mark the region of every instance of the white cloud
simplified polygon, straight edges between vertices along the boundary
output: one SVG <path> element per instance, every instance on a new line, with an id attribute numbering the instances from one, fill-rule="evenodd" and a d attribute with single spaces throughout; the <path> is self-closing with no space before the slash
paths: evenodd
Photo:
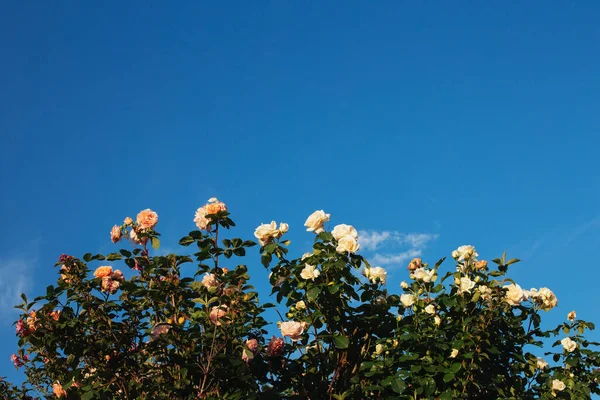
<path id="1" fill-rule="evenodd" d="M 32 287 L 31 280 L 29 273 L 31 261 L 23 259 L 0 259 L 0 315 L 18 311 L 13 306 L 22 303 L 21 294 L 26 292 Z"/>
<path id="2" fill-rule="evenodd" d="M 422 250 L 413 248 L 409 250 L 402 252 L 398 254 L 377 254 L 371 259 L 371 264 L 376 265 L 404 264 L 409 260 L 415 257 L 418 257 L 422 255 Z"/>
<path id="3" fill-rule="evenodd" d="M 384 231 L 362 230 L 359 233 L 359 243 L 364 250 L 375 250 L 385 243 L 388 243 L 398 245 L 408 244 L 412 247 L 419 248 L 426 246 L 428 242 L 435 240 L 438 236 L 437 234 L 421 233 L 403 233 L 396 231 Z"/>

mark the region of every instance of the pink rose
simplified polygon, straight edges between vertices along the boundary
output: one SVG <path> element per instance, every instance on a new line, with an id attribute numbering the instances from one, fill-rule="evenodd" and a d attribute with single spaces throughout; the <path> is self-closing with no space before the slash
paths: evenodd
<path id="1" fill-rule="evenodd" d="M 222 306 L 218 307 L 214 306 L 211 310 L 209 317 L 212 323 L 216 325 L 216 326 L 220 326 L 223 324 L 219 320 L 224 318 L 227 314 L 228 309 L 227 308 L 227 307 Z M 227 321 L 226 324 L 232 323 L 231 322 L 231 321 Z"/>
<path id="2" fill-rule="evenodd" d="M 194 221 L 199 230 L 205 230 L 209 227 L 210 223 L 210 221 L 207 217 L 206 219 L 207 211 L 204 205 L 203 207 L 198 208 L 195 214 L 195 217 L 193 221 Z"/>
<path id="3" fill-rule="evenodd" d="M 278 338 L 274 336 L 273 336 L 268 345 L 267 350 L 267 356 L 272 357 L 279 356 L 283 355 L 284 351 L 284 341 L 282 338 Z"/>
<path id="4" fill-rule="evenodd" d="M 218 282 L 215 275 L 210 273 L 208 273 L 203 277 L 202 281 L 202 285 L 207 288 L 215 287 L 218 286 Z"/>
<path id="5" fill-rule="evenodd" d="M 281 323 L 280 328 L 281 332 L 284 337 L 289 337 L 292 341 L 296 341 L 300 339 L 303 333 L 306 326 L 305 322 L 288 321 Z"/>
<path id="6" fill-rule="evenodd" d="M 252 338 L 254 339 L 250 339 L 246 340 L 246 346 L 255 356 L 258 352 L 258 350 L 259 344 L 257 340 L 257 339 Z"/>
<path id="7" fill-rule="evenodd" d="M 123 273 L 119 270 L 115 270 L 110 276 L 112 280 L 115 280 L 123 283 L 124 277 Z"/>
<path id="8" fill-rule="evenodd" d="M 145 230 L 148 229 L 153 229 L 157 225 L 158 221 L 158 214 L 150 209 L 146 209 L 138 213 L 136 220 L 137 223 L 140 228 Z"/>
<path id="9" fill-rule="evenodd" d="M 133 242 L 140 245 L 144 245 L 147 243 L 148 239 L 147 237 L 140 238 L 137 233 L 133 228 L 130 232 L 130 237 Z"/>

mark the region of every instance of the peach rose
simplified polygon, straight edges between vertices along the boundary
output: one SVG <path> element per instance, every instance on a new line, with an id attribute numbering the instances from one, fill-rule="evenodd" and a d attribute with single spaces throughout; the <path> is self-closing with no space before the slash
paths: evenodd
<path id="1" fill-rule="evenodd" d="M 408 268 L 408 270 L 412 272 L 419 268 L 421 268 L 422 264 L 422 260 L 419 258 L 415 258 L 409 263 Z"/>
<path id="2" fill-rule="evenodd" d="M 488 262 L 484 260 L 480 260 L 475 263 L 475 268 L 480 270 L 485 269 L 487 268 L 488 264 Z"/>
<path id="3" fill-rule="evenodd" d="M 69 272 L 69 268 L 65 265 L 62 265 L 60 269 L 61 274 L 61 278 L 64 282 L 68 284 L 71 283 L 71 279 L 68 278 L 66 274 L 67 273 Z"/>
<path id="4" fill-rule="evenodd" d="M 133 228 L 130 232 L 130 237 L 133 242 L 140 245 L 144 245 L 147 243 L 148 239 L 147 237 L 140 238 L 137 233 Z"/>
<path id="5" fill-rule="evenodd" d="M 58 398 L 65 397 L 66 397 L 67 394 L 60 383 L 56 383 L 52 385 L 54 395 Z"/>
<path id="6" fill-rule="evenodd" d="M 122 237 L 122 235 L 121 228 L 118 226 L 116 225 L 115 224 L 111 230 L 111 241 L 114 243 L 116 243 L 120 241 Z"/>
<path id="7" fill-rule="evenodd" d="M 112 280 L 111 277 L 107 276 L 102 278 L 101 290 L 104 292 L 109 292 L 110 294 L 114 294 L 118 290 L 120 286 L 120 282 L 116 280 Z"/>
<path id="8" fill-rule="evenodd" d="M 323 210 L 317 210 L 310 215 L 305 222 L 304 226 L 306 226 L 308 231 L 312 231 L 318 234 L 324 232 L 324 226 L 325 222 L 329 221 L 330 217 L 330 214 L 326 214 Z"/>
<path id="9" fill-rule="evenodd" d="M 150 209 L 146 209 L 138 213 L 136 220 L 137 223 L 141 229 L 153 229 L 157 225 L 158 221 L 158 214 Z"/>
<path id="10" fill-rule="evenodd" d="M 113 273 L 113 270 L 111 266 L 99 266 L 94 273 L 94 276 L 97 278 L 103 278 L 109 276 Z"/>
<path id="11" fill-rule="evenodd" d="M 289 337 L 292 341 L 296 341 L 300 339 L 305 329 L 307 324 L 304 322 L 288 321 L 280 323 L 280 328 L 281 332 L 284 337 Z"/>
<path id="12" fill-rule="evenodd" d="M 196 210 L 194 221 L 199 230 L 206 230 L 209 226 L 210 225 L 210 221 L 207 217 L 206 219 L 207 211 L 204 205 Z"/>
<path id="13" fill-rule="evenodd" d="M 255 356 L 258 352 L 259 344 L 257 340 L 257 339 L 252 338 L 254 339 L 248 339 L 246 342 L 246 346 Z"/>
<path id="14" fill-rule="evenodd" d="M 207 288 L 215 287 L 218 286 L 218 282 L 215 275 L 210 273 L 208 273 L 203 277 L 202 281 L 202 285 Z"/>
<path id="15" fill-rule="evenodd" d="M 124 280 L 124 276 L 122 272 L 119 270 L 115 270 L 110 276 L 112 280 L 116 280 L 120 282 L 121 282 Z"/>
<path id="16" fill-rule="evenodd" d="M 208 215 L 209 214 L 215 214 L 222 211 L 226 211 L 227 209 L 226 205 L 222 202 L 219 201 L 215 199 L 215 202 L 205 205 L 205 209 Z"/>
<path id="17" fill-rule="evenodd" d="M 132 218 L 130 217 L 126 217 L 124 221 L 124 224 L 128 226 L 132 224 L 133 222 Z"/>
<path id="18" fill-rule="evenodd" d="M 218 320 L 220 319 L 224 319 L 224 318 L 227 314 L 228 309 L 225 306 L 217 307 L 216 306 L 211 309 L 209 316 L 211 322 L 217 326 L 222 326 L 222 322 Z M 226 324 L 232 323 L 231 322 L 231 321 L 227 321 Z"/>
<path id="19" fill-rule="evenodd" d="M 55 321 L 58 321 L 60 317 L 61 313 L 61 311 L 60 310 L 56 310 L 49 313 L 49 317 Z"/>
<path id="20" fill-rule="evenodd" d="M 333 237 L 337 240 L 339 240 L 343 237 L 348 235 L 353 237 L 358 240 L 358 234 L 356 230 L 353 226 L 345 224 L 340 224 L 336 226 L 335 226 L 331 233 Z"/>
<path id="21" fill-rule="evenodd" d="M 347 252 L 354 253 L 359 250 L 360 246 L 356 238 L 351 235 L 348 235 L 343 237 L 338 240 L 338 245 L 336 249 L 337 253 L 342 253 Z"/>

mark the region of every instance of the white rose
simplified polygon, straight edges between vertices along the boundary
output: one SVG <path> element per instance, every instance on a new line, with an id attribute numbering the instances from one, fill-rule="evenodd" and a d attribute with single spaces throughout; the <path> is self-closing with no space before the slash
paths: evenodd
<path id="1" fill-rule="evenodd" d="M 536 304 L 538 304 L 544 311 L 548 311 L 553 308 L 557 306 L 558 300 L 554 293 L 549 289 L 544 287 L 540 288 L 535 299 Z"/>
<path id="2" fill-rule="evenodd" d="M 386 270 L 381 267 L 374 267 L 372 268 L 366 268 L 364 272 L 365 276 L 372 282 L 375 283 L 379 280 L 381 284 L 385 284 L 386 282 L 387 273 Z"/>
<path id="3" fill-rule="evenodd" d="M 283 337 L 288 336 L 292 341 L 296 341 L 300 339 L 305 329 L 307 324 L 304 322 L 289 321 L 280 323 L 280 329 Z"/>
<path id="4" fill-rule="evenodd" d="M 472 259 L 476 260 L 475 259 L 478 255 L 475 250 L 475 247 L 470 245 L 464 245 L 459 247 L 459 248 L 452 252 L 452 256 L 455 260 L 460 261 L 466 261 Z"/>
<path id="5" fill-rule="evenodd" d="M 578 346 L 578 344 L 574 341 L 568 337 L 561 340 L 561 343 L 564 349 L 568 352 L 573 352 Z"/>
<path id="6" fill-rule="evenodd" d="M 259 241 L 260 245 L 263 246 L 272 241 L 272 239 L 278 236 L 279 232 L 276 222 L 273 221 L 269 224 L 262 224 L 255 229 L 254 235 Z"/>
<path id="7" fill-rule="evenodd" d="M 404 281 L 403 280 L 400 284 L 401 288 L 406 289 L 408 288 L 408 284 Z"/>
<path id="8" fill-rule="evenodd" d="M 203 277 L 202 282 L 201 282 L 203 286 L 207 288 L 214 287 L 218 286 L 218 282 L 215 275 L 210 273 L 208 273 Z"/>
<path id="9" fill-rule="evenodd" d="M 358 234 L 355 228 L 349 225 L 344 224 L 340 224 L 340 225 L 335 226 L 331 233 L 336 240 L 338 240 L 345 236 L 351 236 L 355 238 L 356 239 L 358 239 Z"/>
<path id="10" fill-rule="evenodd" d="M 434 322 L 436 326 L 440 326 L 441 322 L 441 319 L 437 314 L 434 318 Z"/>
<path id="11" fill-rule="evenodd" d="M 470 293 L 471 293 L 470 290 L 475 286 L 475 282 L 471 280 L 467 277 L 463 277 L 459 279 L 458 292 L 456 293 L 461 294 L 465 292 Z"/>
<path id="12" fill-rule="evenodd" d="M 450 356 L 450 358 L 454 358 L 458 355 L 459 351 L 458 349 L 452 349 Z"/>
<path id="13" fill-rule="evenodd" d="M 412 274 L 415 280 L 420 281 L 427 283 L 435 281 L 437 278 L 436 271 L 434 270 L 430 270 L 428 271 L 423 268 L 417 268 Z"/>
<path id="14" fill-rule="evenodd" d="M 407 308 L 411 306 L 415 303 L 416 299 L 414 295 L 410 294 L 403 294 L 400 296 L 400 300 L 402 304 L 405 308 Z"/>
<path id="15" fill-rule="evenodd" d="M 543 358 L 537 357 L 536 362 L 536 367 L 541 370 L 547 369 L 549 365 Z"/>
<path id="16" fill-rule="evenodd" d="M 336 249 L 337 253 L 342 253 L 347 252 L 354 253 L 359 250 L 360 246 L 358 243 L 357 239 L 352 236 L 348 235 L 343 237 L 338 240 L 338 245 Z"/>
<path id="17" fill-rule="evenodd" d="M 576 318 L 576 313 L 574 310 L 572 311 L 568 314 L 568 320 L 570 321 L 574 321 Z"/>
<path id="18" fill-rule="evenodd" d="M 492 297 L 492 292 L 490 288 L 486 286 L 478 286 L 477 289 L 480 293 L 480 295 L 481 299 L 489 301 Z"/>
<path id="19" fill-rule="evenodd" d="M 313 253 L 306 252 L 302 255 L 301 260 L 303 260 L 313 255 L 311 254 Z"/>
<path id="20" fill-rule="evenodd" d="M 426 306 L 424 310 L 427 313 L 431 315 L 435 314 L 436 312 L 435 306 L 431 304 L 427 306 Z"/>
<path id="21" fill-rule="evenodd" d="M 307 231 L 313 231 L 317 234 L 324 232 L 323 226 L 325 222 L 329 221 L 330 217 L 330 214 L 326 214 L 323 210 L 317 210 L 310 215 L 307 219 L 304 225 L 307 227 Z"/>
<path id="22" fill-rule="evenodd" d="M 565 383 L 559 380 L 555 379 L 552 382 L 552 390 L 557 391 L 563 391 L 566 387 Z"/>
<path id="23" fill-rule="evenodd" d="M 279 226 L 278 233 L 278 237 L 280 237 L 289 230 L 289 225 L 286 223 L 280 223 Z"/>
<path id="24" fill-rule="evenodd" d="M 527 293 L 518 285 L 514 284 L 510 284 L 503 287 L 508 290 L 505 294 L 504 300 L 511 306 L 516 306 L 520 305 L 523 301 L 527 300 Z"/>
<path id="25" fill-rule="evenodd" d="M 307 280 L 309 279 L 314 281 L 314 279 L 318 277 L 320 275 L 320 271 L 314 266 L 310 265 L 307 264 L 301 272 L 300 275 L 302 278 Z"/>
<path id="26" fill-rule="evenodd" d="M 381 355 L 384 351 L 385 349 L 383 345 L 381 344 L 377 344 L 375 350 L 374 355 Z"/>

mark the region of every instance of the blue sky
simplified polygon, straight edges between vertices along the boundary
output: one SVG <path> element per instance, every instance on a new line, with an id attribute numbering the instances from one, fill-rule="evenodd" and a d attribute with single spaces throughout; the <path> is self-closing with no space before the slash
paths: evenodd
<path id="1" fill-rule="evenodd" d="M 0 211 L 0 374 L 19 380 L 8 358 L 17 349 L 12 324 L 17 314 L 10 309 L 21 289 L 34 297 L 57 278 L 53 264 L 61 253 L 110 252 L 116 249 L 108 239 L 111 226 L 147 207 L 158 211 L 164 248 L 177 251 L 176 241 L 193 228 L 193 212 L 213 195 L 226 202 L 238 226 L 233 234 L 250 239 L 256 225 L 273 220 L 289 222 L 293 253 L 302 255 L 313 239 L 301 226 L 312 211 L 321 208 L 332 214 L 332 225 L 348 222 L 374 238 L 386 231 L 392 239 L 364 247 L 364 254 L 389 269 L 389 286 L 396 291 L 410 256 L 417 253 L 432 264 L 462 244 L 475 244 L 481 258 L 492 259 L 504 251 L 525 261 L 514 266 L 512 275 L 524 288 L 548 286 L 559 296 L 559 307 L 546 315 L 551 328 L 575 308 L 581 318 L 598 322 L 600 227 L 600 187 L 597 151 L 600 141 L 600 35 L 598 2 L 404 2 L 249 2 L 153 4 L 146 2 L 5 2 L 0 13 L 0 169 L 2 173 Z M 264 290 L 267 276 L 257 257 L 247 261 L 256 286 Z"/>

